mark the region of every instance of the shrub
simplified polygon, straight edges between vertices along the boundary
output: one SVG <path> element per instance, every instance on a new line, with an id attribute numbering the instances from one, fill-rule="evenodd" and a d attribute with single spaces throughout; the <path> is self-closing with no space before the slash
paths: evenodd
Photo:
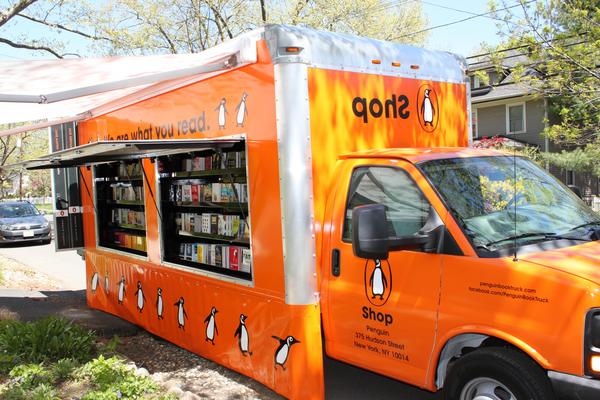
<path id="1" fill-rule="evenodd" d="M 66 320 L 54 317 L 49 317 L 38 321 L 25 323 L 18 321 L 0 321 L 0 373 L 5 373 L 17 363 L 29 363 L 52 362 L 67 358 L 82 362 L 89 360 L 95 354 L 95 336 L 93 332 L 78 326 Z"/>
<path id="2" fill-rule="evenodd" d="M 81 400 L 96 400 L 129 399 L 141 398 L 153 393 L 156 393 L 159 389 L 158 385 L 149 378 L 144 376 L 138 376 L 132 368 L 124 364 L 123 360 L 117 357 L 104 358 L 102 355 L 96 359 L 89 362 L 80 368 L 77 375 L 80 379 L 87 379 L 97 389 L 86 393 Z"/>

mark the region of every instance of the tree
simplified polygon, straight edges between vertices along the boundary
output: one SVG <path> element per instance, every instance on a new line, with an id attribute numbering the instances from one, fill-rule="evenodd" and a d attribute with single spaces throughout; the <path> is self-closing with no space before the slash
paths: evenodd
<path id="1" fill-rule="evenodd" d="M 60 58 L 70 55 L 134 55 L 172 53 L 193 53 L 201 51 L 238 34 L 268 23 L 282 23 L 355 34 L 386 40 L 423 45 L 427 34 L 420 31 L 427 25 L 419 2 L 392 2 L 381 0 L 365 0 L 358 2 L 347 0 L 297 0 L 293 1 L 263 0 L 258 1 L 238 0 L 108 0 L 104 2 L 68 0 L 7 0 L 11 1 L 0 14 L 0 42 L 18 48 L 44 51 Z M 43 38 L 20 37 L 11 39 L 3 25 L 11 21 L 43 25 L 49 33 Z M 86 43 L 87 47 L 74 49 L 69 47 L 69 40 L 74 35 Z"/>
<path id="2" fill-rule="evenodd" d="M 21 168 L 4 168 L 9 165 L 17 163 L 26 159 L 32 159 L 44 155 L 48 153 L 48 134 L 46 130 L 39 130 L 37 131 L 27 132 L 16 135 L 0 137 L 0 197 L 5 197 L 8 191 L 12 186 L 12 182 L 16 179 L 22 180 L 23 176 L 29 176 L 31 182 L 35 184 L 36 195 L 47 195 L 50 191 L 50 178 L 48 170 L 29 172 Z M 18 195 L 24 195 L 30 188 L 23 187 L 22 193 L 15 193 Z M 12 126 L 5 127 L 0 125 L 0 129 L 9 129 L 14 127 Z"/>
<path id="3" fill-rule="evenodd" d="M 527 60 L 520 63 L 511 73 L 515 80 L 526 85 L 537 95 L 548 99 L 550 114 L 549 125 L 544 132 L 550 139 L 571 151 L 543 156 L 550 162 L 563 168 L 594 174 L 600 176 L 600 118 L 600 9 L 597 2 L 586 0 L 520 0 L 519 8 L 512 8 L 503 2 L 501 7 L 492 2 L 491 7 L 495 17 L 503 21 L 499 26 L 499 33 L 503 39 L 503 44 L 492 51 L 496 64 L 500 67 L 502 58 L 510 51 L 526 55 Z M 584 163 L 577 161 L 582 157 L 591 161 Z"/>

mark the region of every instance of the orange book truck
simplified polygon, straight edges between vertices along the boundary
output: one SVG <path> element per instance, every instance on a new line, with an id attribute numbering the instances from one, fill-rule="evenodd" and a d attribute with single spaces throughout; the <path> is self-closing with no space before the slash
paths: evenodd
<path id="1" fill-rule="evenodd" d="M 324 398 L 322 350 L 336 359 L 430 390 L 443 390 L 448 399 L 549 399 L 567 395 L 577 399 L 600 398 L 600 243 L 600 219 L 563 185 L 528 160 L 499 152 L 469 149 L 469 89 L 464 60 L 450 54 L 360 38 L 283 26 L 268 26 L 221 45 L 256 54 L 254 62 L 214 69 L 194 81 L 168 86 L 136 101 L 121 101 L 96 117 L 77 123 L 77 145 L 33 162 L 32 167 L 78 167 L 88 286 L 87 303 L 140 325 L 152 333 L 264 383 L 288 398 Z M 59 218 L 80 206 L 67 199 L 57 199 Z"/>

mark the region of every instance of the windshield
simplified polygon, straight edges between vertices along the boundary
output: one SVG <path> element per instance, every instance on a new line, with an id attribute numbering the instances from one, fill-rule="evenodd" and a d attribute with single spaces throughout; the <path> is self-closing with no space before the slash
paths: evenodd
<path id="1" fill-rule="evenodd" d="M 548 173 L 530 161 L 519 157 L 505 157 L 480 157 L 436 160 L 423 163 L 420 166 L 457 218 L 476 247 L 488 250 L 496 250 L 513 245 L 515 240 L 521 244 L 537 240 L 551 240 L 553 235 L 576 239 L 594 227 L 600 227 L 600 216 L 587 207 L 576 195 Z"/>
<path id="2" fill-rule="evenodd" d="M 38 211 L 33 205 L 26 203 L 21 204 L 0 204 L 0 218 L 15 218 L 32 216 L 39 215 Z"/>

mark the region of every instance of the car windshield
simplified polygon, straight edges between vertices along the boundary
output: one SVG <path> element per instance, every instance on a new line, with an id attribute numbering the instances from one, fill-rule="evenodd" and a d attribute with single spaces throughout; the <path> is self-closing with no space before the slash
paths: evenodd
<path id="1" fill-rule="evenodd" d="M 39 215 L 38 211 L 33 205 L 26 203 L 20 204 L 0 204 L 0 218 L 16 218 L 32 216 Z"/>
<path id="2" fill-rule="evenodd" d="M 463 226 L 465 232 L 477 247 L 489 250 L 496 250 L 509 246 L 518 241 L 518 245 L 533 241 L 548 240 L 565 237 L 580 240 L 584 234 L 592 228 L 600 228 L 600 216 L 593 211 L 569 189 L 548 173 L 532 162 L 521 157 L 503 156 L 433 160 L 419 165 Z"/>

